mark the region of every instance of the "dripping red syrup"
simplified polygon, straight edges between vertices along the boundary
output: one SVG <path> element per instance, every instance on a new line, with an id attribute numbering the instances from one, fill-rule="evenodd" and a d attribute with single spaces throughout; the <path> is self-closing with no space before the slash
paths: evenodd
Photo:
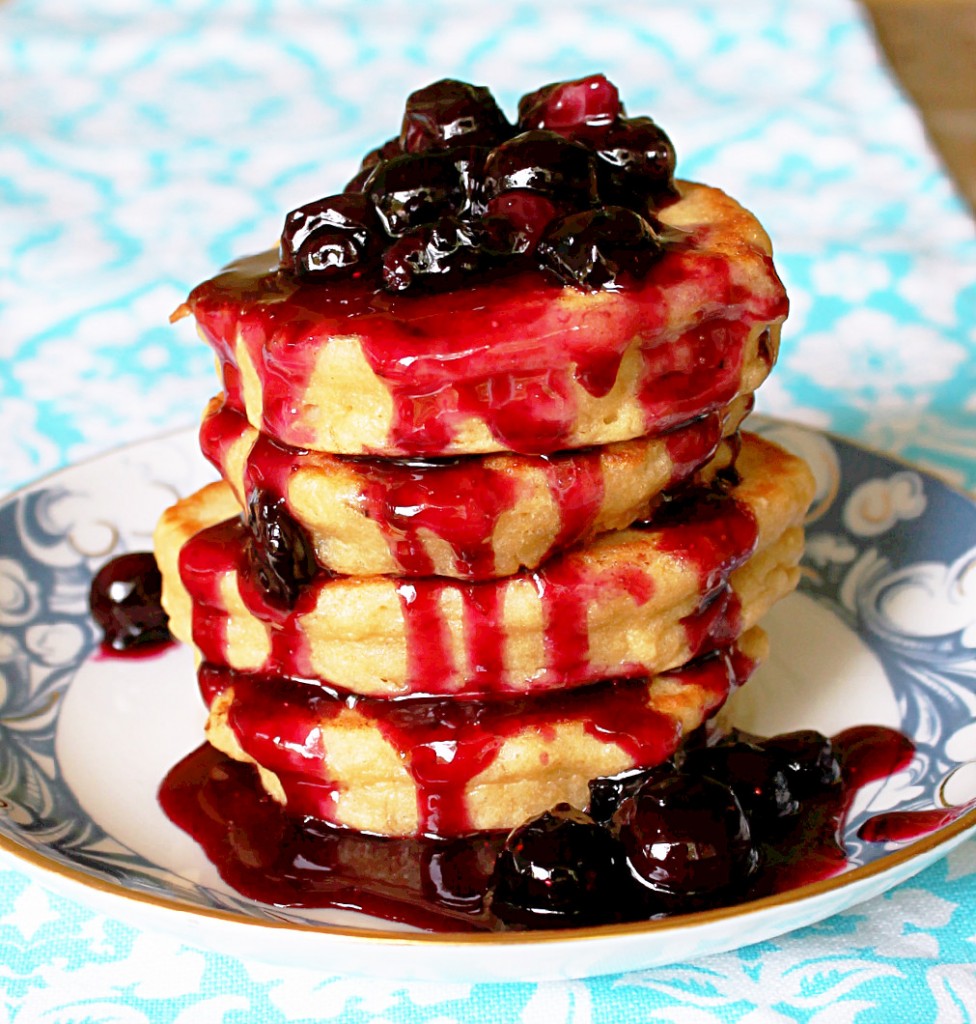
<path id="1" fill-rule="evenodd" d="M 395 839 L 365 835 L 308 817 L 291 816 L 263 791 L 253 767 L 230 759 L 204 744 L 172 769 L 162 784 L 159 796 L 164 811 L 180 827 L 194 837 L 228 884 L 245 896 L 270 905 L 310 908 L 342 908 L 436 932 L 505 930 L 506 925 L 491 913 L 492 870 L 505 839 L 504 833 L 478 833 L 448 840 L 423 838 Z M 760 869 L 734 896 L 716 897 L 715 906 L 749 901 L 829 878 L 843 871 L 848 862 L 840 835 L 852 801 L 859 787 L 902 769 L 912 758 L 913 746 L 906 737 L 886 727 L 864 726 L 843 731 L 831 740 L 841 771 L 841 780 L 810 795 L 789 829 L 774 840 L 760 841 Z M 624 897 L 622 906 L 639 907 L 642 901 Z M 637 918 L 624 912 L 624 919 L 646 918 L 646 909 Z"/>
<path id="2" fill-rule="evenodd" d="M 436 577 L 398 577 L 395 584 L 406 632 L 408 665 L 405 692 L 435 694 L 462 690 L 466 695 L 503 693 L 520 687 L 511 680 L 500 643 L 503 595 L 514 580 L 457 581 Z M 758 530 L 753 512 L 721 481 L 706 487 L 693 485 L 657 507 L 649 520 L 632 524 L 633 531 L 658 531 L 658 549 L 697 572 L 701 603 L 683 622 L 691 657 L 725 645 L 741 632 L 738 602 L 728 585 L 730 575 L 755 551 Z M 305 585 L 291 587 L 296 603 L 289 609 L 269 600 L 267 588 L 255 574 L 247 526 L 238 517 L 199 531 L 180 551 L 180 574 L 193 600 L 193 637 L 205 660 L 226 664 L 226 616 L 219 588 L 223 574 L 236 571 L 244 604 L 262 622 L 273 622 L 271 654 L 261 670 L 283 676 L 314 678 L 316 674 L 301 617 L 315 608 L 319 590 L 338 578 L 322 569 Z M 540 597 L 545 664 L 531 679 L 533 689 L 584 685 L 606 677 L 608 670 L 590 657 L 587 615 L 598 593 L 614 592 L 628 595 L 640 607 L 653 596 L 653 578 L 639 567 L 592 568 L 573 548 L 518 577 L 530 581 Z M 466 650 L 460 665 L 440 597 L 449 591 L 457 595 L 462 603 Z M 616 668 L 615 675 L 640 676 L 644 670 L 636 664 Z"/>
<path id="3" fill-rule="evenodd" d="M 682 738 L 675 720 L 647 703 L 647 679 L 616 679 L 563 692 L 509 696 L 492 700 L 461 700 L 439 697 L 414 697 L 396 700 L 362 697 L 300 680 L 243 673 L 204 663 L 198 673 L 205 704 L 210 704 L 227 689 L 234 694 L 226 713 L 227 723 L 244 751 L 278 776 L 292 812 L 330 821 L 335 817 L 335 786 L 322 775 L 321 726 L 351 711 L 380 732 L 412 776 L 417 793 L 418 833 L 431 836 L 462 835 L 476 831 L 467 813 L 467 785 L 492 763 L 505 739 L 531 729 L 545 735 L 560 723 L 580 723 L 588 734 L 624 749 L 635 764 L 656 764 L 671 756 Z M 668 674 L 693 688 L 704 716 L 715 712 L 754 669 L 752 660 L 721 651 Z"/>
<path id="4" fill-rule="evenodd" d="M 237 342 L 246 346 L 263 392 L 261 431 L 289 445 L 316 447 L 314 430 L 294 414 L 296 397 L 308 388 L 318 355 L 330 337 L 356 334 L 371 371 L 391 393 L 393 413 L 383 455 L 449 455 L 460 431 L 473 417 L 483 421 L 500 448 L 539 455 L 572 447 L 580 390 L 600 399 L 612 390 L 634 337 L 642 337 L 636 394 L 644 433 L 662 433 L 728 404 L 738 393 L 752 325 L 785 317 L 787 305 L 782 287 L 765 254 L 755 253 L 764 270 L 753 291 L 736 283 L 729 258 L 709 249 L 709 228 L 705 228 L 670 244 L 636 288 L 613 294 L 611 316 L 599 305 L 582 317 L 561 300 L 565 290 L 532 271 L 511 274 L 445 293 L 414 296 L 392 295 L 355 276 L 320 288 L 279 273 L 277 252 L 238 261 L 195 289 L 180 312 L 192 312 L 221 364 L 226 393 L 242 409 Z M 668 326 L 672 294 L 700 293 L 701 310 L 722 310 L 724 315 L 707 314 L 682 333 Z M 559 366 L 553 366 L 552 352 L 563 353 Z"/>
<path id="5" fill-rule="evenodd" d="M 438 572 L 424 539 L 432 535 L 447 544 L 453 560 L 452 575 L 472 582 L 509 574 L 511 570 L 497 571 L 493 539 L 501 517 L 517 503 L 520 489 L 517 476 L 478 456 L 429 458 L 378 459 L 329 455 L 290 447 L 259 433 L 244 462 L 242 484 L 244 494 L 260 493 L 268 503 L 282 502 L 295 514 L 289 499 L 289 484 L 297 472 L 309 468 L 341 473 L 350 466 L 361 481 L 361 497 L 368 519 L 379 526 L 400 575 L 429 576 Z M 536 456 L 533 464 L 543 473 L 550 498 L 557 509 L 559 529 L 548 550 L 537 559 L 539 563 L 590 535 L 603 504 L 604 482 L 600 450 L 586 449 Z M 714 455 L 722 438 L 721 415 L 713 412 L 662 436 L 673 466 L 667 489 L 672 490 L 689 479 Z M 200 443 L 204 454 L 225 477 L 228 450 L 247 429 L 246 415 L 226 399 L 212 406 L 201 424 Z"/>

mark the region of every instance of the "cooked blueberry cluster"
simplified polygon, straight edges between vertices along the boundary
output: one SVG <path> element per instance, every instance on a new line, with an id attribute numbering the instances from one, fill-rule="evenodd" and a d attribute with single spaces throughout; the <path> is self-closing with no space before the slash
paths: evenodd
<path id="1" fill-rule="evenodd" d="M 661 766 L 592 781 L 587 814 L 564 803 L 521 825 L 510 834 L 496 861 L 491 889 L 491 911 L 508 926 L 526 928 L 585 926 L 707 909 L 742 897 L 768 849 L 778 844 L 797 821 L 801 804 L 840 786 L 841 771 L 829 739 L 810 729 L 755 742 L 734 733 L 718 744 L 698 747 Z"/>
<path id="2" fill-rule="evenodd" d="M 653 211 L 674 198 L 674 150 L 666 134 L 648 117 L 626 118 L 616 87 L 600 74 L 578 80 L 551 84 L 521 98 L 516 125 L 511 125 L 487 88 L 453 80 L 438 81 L 408 96 L 400 135 L 365 156 L 360 170 L 342 194 L 324 197 L 288 213 L 281 238 L 281 269 L 307 280 L 325 281 L 363 275 L 375 276 L 389 292 L 446 290 L 465 285 L 473 274 L 536 266 L 557 281 L 587 290 L 622 287 L 644 275 L 663 248 Z"/>

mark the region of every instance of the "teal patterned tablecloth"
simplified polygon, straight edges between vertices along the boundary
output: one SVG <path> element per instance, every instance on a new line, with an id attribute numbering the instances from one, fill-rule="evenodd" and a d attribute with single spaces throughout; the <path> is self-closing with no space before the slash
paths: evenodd
<path id="1" fill-rule="evenodd" d="M 756 211 L 770 232 L 793 305 L 778 367 L 759 395 L 760 410 L 841 433 L 940 473 L 959 487 L 976 489 L 976 239 L 973 222 L 924 138 L 918 115 L 893 84 L 858 9 L 849 0 L 598 0 L 465 2 L 192 0 L 8 0 L 0 5 L 0 494 L 96 452 L 195 420 L 216 386 L 210 353 L 184 324 L 171 327 L 167 317 L 194 284 L 234 257 L 272 245 L 287 209 L 337 189 L 357 168 L 359 155 L 394 133 L 407 92 L 448 74 L 489 85 L 510 112 L 520 94 L 542 83 L 602 70 L 619 85 L 631 113 L 652 113 L 677 144 L 680 175 L 721 186 Z M 107 918 L 46 891 L 11 858 L 0 861 L 0 1022 L 367 1022 L 556 1022 L 919 1022 L 976 1021 L 976 842 L 969 841 L 921 875 L 883 897 L 776 940 L 689 964 L 575 982 L 487 985 L 377 982 L 238 960 Z"/>

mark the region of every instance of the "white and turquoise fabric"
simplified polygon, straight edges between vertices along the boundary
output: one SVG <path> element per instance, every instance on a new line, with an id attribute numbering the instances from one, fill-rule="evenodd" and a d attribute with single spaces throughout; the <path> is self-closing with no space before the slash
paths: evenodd
<path id="1" fill-rule="evenodd" d="M 934 470 L 961 487 L 976 489 L 976 236 L 972 220 L 926 142 L 917 114 L 898 93 L 852 0 L 543 0 L 435 0 L 266 0 L 5 0 L 0 18 L 0 494 L 96 452 L 195 420 L 216 386 L 210 353 L 185 322 L 171 327 L 167 318 L 192 286 L 232 258 L 273 244 L 287 209 L 337 189 L 357 168 L 360 155 L 395 132 L 405 94 L 446 74 L 489 85 L 510 112 L 521 93 L 541 83 L 602 70 L 619 85 L 631 113 L 651 113 L 673 136 L 682 176 L 721 186 L 755 210 L 769 230 L 792 302 L 780 364 L 759 395 L 760 410 L 834 431 Z M 0 867 L 0 1022 L 209 1024 L 217 1021 L 460 1022 L 681 1022 L 968 1022 L 976 1018 L 976 846 L 972 841 L 890 894 L 783 938 L 686 965 L 575 982 L 501 985 L 444 985 L 367 981 L 237 960 L 106 918 L 49 893 L 13 864 Z"/>

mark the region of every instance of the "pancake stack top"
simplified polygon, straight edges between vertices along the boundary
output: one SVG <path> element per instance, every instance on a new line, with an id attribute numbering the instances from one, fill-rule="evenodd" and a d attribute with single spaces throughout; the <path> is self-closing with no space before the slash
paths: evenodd
<path id="1" fill-rule="evenodd" d="M 381 836 L 446 836 L 509 828 L 561 802 L 585 806 L 590 779 L 660 764 L 745 681 L 766 648 L 758 622 L 770 605 L 794 588 L 812 482 L 802 462 L 739 428 L 776 357 L 787 305 L 765 232 L 751 215 L 716 189 L 675 180 L 671 142 L 650 118 L 627 118 L 611 83 L 597 76 L 524 96 L 511 126 L 486 90 L 455 82 L 439 82 L 410 96 L 400 135 L 372 153 L 347 189 L 289 213 L 278 252 L 243 260 L 194 290 L 184 306 L 217 356 L 223 388 L 205 412 L 200 444 L 223 478 L 165 512 L 155 543 L 172 631 L 196 648 L 211 744 L 256 766 L 266 790 L 292 812 Z"/>

